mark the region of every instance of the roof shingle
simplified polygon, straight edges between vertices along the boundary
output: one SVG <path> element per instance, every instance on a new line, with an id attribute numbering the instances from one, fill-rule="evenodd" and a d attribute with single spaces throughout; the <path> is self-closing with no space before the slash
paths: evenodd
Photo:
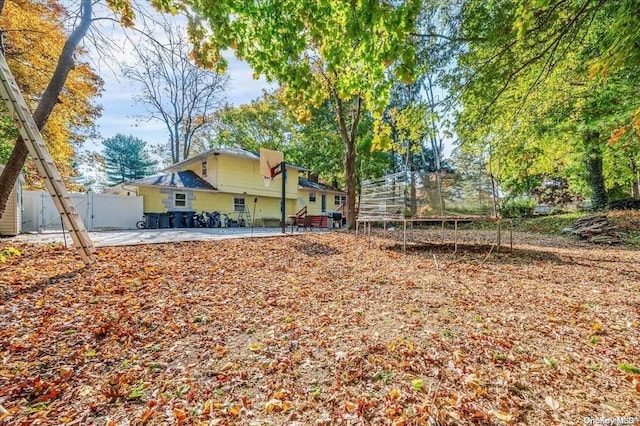
<path id="1" fill-rule="evenodd" d="M 183 189 L 206 190 L 216 191 L 217 189 L 192 171 L 180 171 L 178 172 L 156 175 L 140 179 L 130 182 L 132 184 L 168 187 Z"/>
<path id="2" fill-rule="evenodd" d="M 310 180 L 305 178 L 299 177 L 298 180 L 299 186 L 304 188 L 320 190 L 327 191 L 335 192 L 344 193 L 344 191 L 328 185 Z"/>

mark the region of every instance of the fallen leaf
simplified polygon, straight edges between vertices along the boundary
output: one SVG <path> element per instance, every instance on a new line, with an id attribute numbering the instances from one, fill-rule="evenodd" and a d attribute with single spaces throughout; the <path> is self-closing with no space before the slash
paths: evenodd
<path id="1" fill-rule="evenodd" d="M 274 412 L 278 412 L 283 411 L 283 402 L 280 400 L 274 398 L 268 401 L 264 404 L 264 409 L 267 413 Z"/>
<path id="2" fill-rule="evenodd" d="M 174 408 L 172 411 L 173 414 L 178 424 L 182 424 L 182 423 L 186 418 L 186 412 L 183 410 L 178 408 Z"/>
<path id="3" fill-rule="evenodd" d="M 592 330 L 596 333 L 598 333 L 602 331 L 602 326 L 600 322 L 596 320 L 594 320 L 592 326 Z"/>
<path id="4" fill-rule="evenodd" d="M 141 417 L 141 421 L 142 423 L 146 423 L 151 417 L 153 414 L 153 410 L 150 409 L 146 409 L 142 415 Z"/>
<path id="5" fill-rule="evenodd" d="M 344 405 L 344 409 L 348 412 L 353 412 L 357 409 L 358 405 L 355 403 L 348 401 L 346 401 Z"/>
<path id="6" fill-rule="evenodd" d="M 545 399 L 546 404 L 553 410 L 558 410 L 560 406 L 559 402 L 554 399 L 550 396 L 546 396 Z"/>
<path id="7" fill-rule="evenodd" d="M 70 367 L 60 367 L 59 373 L 61 380 L 68 380 L 71 376 L 73 372 L 73 369 Z"/>
<path id="8" fill-rule="evenodd" d="M 513 416 L 510 414 L 506 412 L 493 409 L 489 411 L 489 414 L 491 414 L 500 420 L 507 423 L 511 422 L 513 420 Z"/>
<path id="9" fill-rule="evenodd" d="M 625 372 L 631 374 L 640 374 L 640 368 L 633 365 L 622 362 L 618 364 L 618 368 L 619 368 Z"/>

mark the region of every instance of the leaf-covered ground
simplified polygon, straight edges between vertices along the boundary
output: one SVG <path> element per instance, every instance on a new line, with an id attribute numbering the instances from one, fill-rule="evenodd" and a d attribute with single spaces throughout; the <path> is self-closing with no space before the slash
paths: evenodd
<path id="1" fill-rule="evenodd" d="M 336 424 L 582 424 L 584 417 L 640 416 L 640 333 L 640 265 L 634 248 L 585 246 L 560 237 L 546 238 L 517 233 L 513 252 L 495 252 L 488 243 L 494 234 L 484 231 L 462 232 L 457 255 L 450 244 L 440 245 L 440 231 L 417 231 L 412 235 L 423 243 L 410 245 L 405 255 L 396 234 L 365 238 L 345 233 L 311 233 L 301 236 L 108 248 L 98 249 L 99 261 L 86 269 L 72 252 L 50 245 L 21 245 L 22 254 L 0 265 L 0 424 L 156 425 L 177 424 L 307 425 Z"/>

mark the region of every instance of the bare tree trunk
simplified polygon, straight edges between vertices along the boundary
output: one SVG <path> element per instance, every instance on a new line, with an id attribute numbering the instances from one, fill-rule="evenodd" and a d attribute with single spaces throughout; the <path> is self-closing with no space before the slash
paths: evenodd
<path id="1" fill-rule="evenodd" d="M 587 147 L 585 162 L 587 173 L 587 180 L 592 193 L 592 208 L 595 210 L 603 210 L 607 208 L 608 202 L 603 173 L 603 162 L 601 149 L 599 143 L 600 133 L 591 131 L 585 135 L 585 140 Z"/>
<path id="2" fill-rule="evenodd" d="M 343 100 L 335 93 L 336 110 L 337 118 L 341 137 L 345 145 L 346 150 L 344 163 L 347 194 L 346 202 L 347 214 L 347 225 L 349 229 L 355 229 L 356 213 L 355 203 L 356 197 L 356 185 L 357 181 L 356 172 L 356 139 L 358 126 L 361 114 L 361 108 L 362 100 L 359 96 L 356 100 L 356 104 L 352 112 L 352 117 L 349 130 L 345 117 L 345 113 Z"/>
<path id="3" fill-rule="evenodd" d="M 191 48 L 187 37 L 170 25 L 161 25 L 168 41 L 161 43 L 152 39 L 133 47 L 137 57 L 135 66 L 125 65 L 122 69 L 125 76 L 140 85 L 141 89 L 135 100 L 150 107 L 147 118 L 160 121 L 165 124 L 168 132 L 171 151 L 171 160 L 173 164 L 189 159 L 192 141 L 213 122 L 212 113 L 222 105 L 222 97 L 230 78 L 225 74 L 218 74 L 212 71 L 199 68 L 190 58 Z"/>
<path id="4" fill-rule="evenodd" d="M 33 115 L 34 120 L 38 129 L 42 129 L 53 109 L 63 88 L 70 71 L 75 67 L 73 55 L 75 50 L 87 32 L 92 22 L 92 5 L 91 0 L 81 0 L 81 15 L 79 23 L 66 41 L 51 79 Z M 0 178 L 0 218 L 4 214 L 10 194 L 21 171 L 28 155 L 28 150 L 22 138 L 19 137 L 4 169 Z"/>
<path id="5" fill-rule="evenodd" d="M 640 196 L 640 171 L 637 163 L 634 158 L 631 161 L 631 167 L 634 178 L 633 182 L 632 183 L 631 194 L 632 198 L 639 198 Z"/>

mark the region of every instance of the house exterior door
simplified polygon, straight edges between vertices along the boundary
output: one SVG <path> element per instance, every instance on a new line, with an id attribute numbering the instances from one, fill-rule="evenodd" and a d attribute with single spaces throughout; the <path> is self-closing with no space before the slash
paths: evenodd
<path id="1" fill-rule="evenodd" d="M 327 198 L 326 194 L 322 194 L 321 197 L 321 211 L 322 213 L 326 213 L 327 209 Z"/>

